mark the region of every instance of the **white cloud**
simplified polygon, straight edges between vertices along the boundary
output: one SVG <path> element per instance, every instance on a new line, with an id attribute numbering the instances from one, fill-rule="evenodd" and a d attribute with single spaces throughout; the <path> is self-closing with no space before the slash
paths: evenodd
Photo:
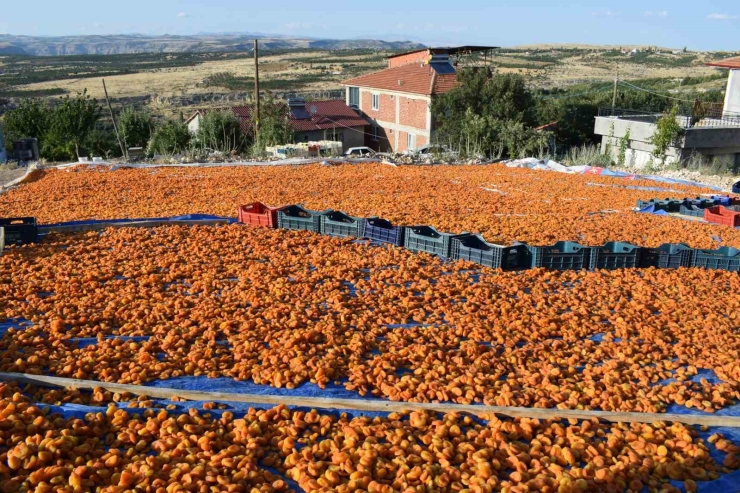
<path id="1" fill-rule="evenodd" d="M 600 16 L 613 17 L 620 15 L 620 13 L 615 11 L 609 10 L 608 10 L 604 12 L 596 12 L 592 15 L 596 16 Z"/>
<path id="2" fill-rule="evenodd" d="M 176 17 L 179 18 L 186 18 L 188 17 L 186 13 L 184 12 L 179 12 Z"/>
<path id="3" fill-rule="evenodd" d="M 399 24 L 395 24 L 394 28 L 398 30 L 402 30 L 406 28 L 406 24 L 404 23 L 397 23 Z"/>
<path id="4" fill-rule="evenodd" d="M 738 16 L 736 15 L 732 15 L 724 13 L 713 13 L 709 15 L 708 14 L 707 18 L 713 20 L 733 20 L 738 18 Z"/>
<path id="5" fill-rule="evenodd" d="M 649 17 L 655 16 L 656 17 L 668 17 L 669 14 L 668 11 L 663 10 L 665 11 L 646 11 L 644 12 L 644 16 Z"/>

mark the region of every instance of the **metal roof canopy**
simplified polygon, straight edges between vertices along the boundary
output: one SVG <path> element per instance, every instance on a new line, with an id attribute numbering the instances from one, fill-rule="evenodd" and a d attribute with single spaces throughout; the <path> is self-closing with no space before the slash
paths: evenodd
<path id="1" fill-rule="evenodd" d="M 484 46 L 464 45 L 466 46 L 452 47 L 430 47 L 397 54 L 391 55 L 385 58 L 389 59 L 423 51 L 428 51 L 432 54 L 439 54 L 456 55 L 462 53 L 466 54 L 480 52 L 495 50 L 501 48 L 494 46 Z"/>

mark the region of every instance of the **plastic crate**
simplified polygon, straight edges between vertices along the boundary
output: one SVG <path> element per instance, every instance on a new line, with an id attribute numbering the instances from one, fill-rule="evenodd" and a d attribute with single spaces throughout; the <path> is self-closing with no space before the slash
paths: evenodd
<path id="1" fill-rule="evenodd" d="M 35 217 L 23 217 L 21 218 L 0 218 L 0 227 L 3 227 L 5 232 L 5 245 L 23 245 L 36 242 L 38 233 L 38 226 Z"/>
<path id="2" fill-rule="evenodd" d="M 278 220 L 278 227 L 282 229 L 297 230 L 303 230 L 321 233 L 321 215 L 327 211 L 315 211 L 303 208 L 299 205 L 292 205 L 280 209 L 277 216 Z"/>
<path id="3" fill-rule="evenodd" d="M 270 207 L 260 202 L 255 202 L 251 204 L 239 206 L 238 211 L 238 223 L 263 227 L 274 228 L 278 228 L 278 212 L 284 207 Z"/>
<path id="4" fill-rule="evenodd" d="M 681 267 L 692 267 L 694 250 L 685 244 L 664 244 L 656 248 L 642 248 L 640 263 L 640 267 L 646 268 L 651 267 L 671 269 L 677 269 Z"/>
<path id="5" fill-rule="evenodd" d="M 705 208 L 702 208 L 697 205 L 689 204 L 691 205 L 683 204 L 680 208 L 679 214 L 694 217 L 703 218 L 705 213 Z"/>
<path id="6" fill-rule="evenodd" d="M 610 242 L 600 247 L 592 247 L 591 269 L 601 269 L 612 270 L 628 268 L 634 268 L 639 267 L 641 248 L 632 244 L 623 242 Z"/>
<path id="7" fill-rule="evenodd" d="M 637 200 L 637 208 L 642 210 L 648 207 L 653 206 L 652 212 L 659 211 L 663 210 L 667 212 L 679 212 L 682 201 L 675 199 L 666 199 L 662 200 L 656 199 L 652 199 L 648 201 Z"/>
<path id="8" fill-rule="evenodd" d="M 709 197 L 714 200 L 717 205 L 727 206 L 732 205 L 732 198 L 728 196 L 722 195 L 713 195 Z"/>
<path id="9" fill-rule="evenodd" d="M 740 227 L 740 212 L 734 211 L 722 206 L 716 206 L 704 210 L 704 219 L 708 222 L 733 227 Z"/>
<path id="10" fill-rule="evenodd" d="M 702 267 L 708 269 L 713 269 L 730 271 L 735 272 L 740 272 L 740 250 L 730 247 L 722 247 L 716 250 L 704 250 L 698 249 L 694 250 L 692 265 L 695 267 Z"/>
<path id="11" fill-rule="evenodd" d="M 572 270 L 591 269 L 592 252 L 593 248 L 581 245 L 574 242 L 560 241 L 551 246 L 543 246 L 537 247 L 527 245 L 527 265 L 532 268 L 541 267 L 556 270 Z"/>
<path id="12" fill-rule="evenodd" d="M 442 233 L 430 226 L 414 226 L 405 228 L 404 247 L 412 251 L 425 252 L 437 255 L 443 257 L 450 257 L 452 239 L 458 238 L 469 235 L 469 233 L 463 233 L 458 235 L 447 233 Z"/>
<path id="13" fill-rule="evenodd" d="M 365 218 L 355 217 L 350 216 L 340 211 L 330 211 L 321 215 L 321 232 L 326 235 L 342 237 L 353 237 L 362 238 L 364 230 Z"/>
<path id="14" fill-rule="evenodd" d="M 523 244 L 511 246 L 506 246 L 498 245 L 486 242 L 482 236 L 474 234 L 466 236 L 452 239 L 450 258 L 457 260 L 465 260 L 489 267 L 509 271 L 522 270 L 527 268 L 526 259 L 527 247 Z"/>
<path id="15" fill-rule="evenodd" d="M 381 242 L 388 243 L 398 246 L 403 246 L 404 238 L 404 227 L 400 226 L 393 226 L 392 223 L 386 220 L 378 218 L 368 218 L 365 220 L 364 233 L 364 237 L 370 239 Z"/>

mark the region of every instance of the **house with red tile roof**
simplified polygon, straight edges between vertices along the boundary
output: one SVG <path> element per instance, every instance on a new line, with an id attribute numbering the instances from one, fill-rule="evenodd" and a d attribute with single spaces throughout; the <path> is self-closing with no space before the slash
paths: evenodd
<path id="1" fill-rule="evenodd" d="M 434 123 L 432 118 L 431 107 L 434 98 L 449 91 L 457 86 L 457 73 L 449 58 L 448 50 L 424 49 L 388 57 L 388 68 L 380 71 L 360 76 L 343 82 L 346 89 L 346 102 L 351 107 L 359 109 L 371 124 L 372 146 L 381 151 L 402 152 L 429 144 L 433 138 Z"/>
<path id="2" fill-rule="evenodd" d="M 306 101 L 302 98 L 295 98 L 288 101 L 275 103 L 284 106 L 289 119 L 289 125 L 293 131 L 295 143 L 326 140 L 342 142 L 344 151 L 350 148 L 364 146 L 369 127 L 368 121 L 341 100 Z M 229 108 L 239 118 L 243 132 L 249 134 L 253 133 L 253 105 L 245 105 Z M 186 122 L 191 133 L 196 133 L 199 126 L 200 120 L 207 110 L 197 110 Z"/>

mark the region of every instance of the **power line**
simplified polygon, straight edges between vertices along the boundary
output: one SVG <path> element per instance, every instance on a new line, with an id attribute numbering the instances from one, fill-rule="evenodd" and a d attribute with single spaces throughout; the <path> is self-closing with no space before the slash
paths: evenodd
<path id="1" fill-rule="evenodd" d="M 674 97 L 664 93 L 660 93 L 640 87 L 625 81 L 619 81 L 623 84 L 634 89 L 654 95 L 661 97 L 665 97 L 665 98 L 683 102 L 694 103 L 694 101 Z"/>

